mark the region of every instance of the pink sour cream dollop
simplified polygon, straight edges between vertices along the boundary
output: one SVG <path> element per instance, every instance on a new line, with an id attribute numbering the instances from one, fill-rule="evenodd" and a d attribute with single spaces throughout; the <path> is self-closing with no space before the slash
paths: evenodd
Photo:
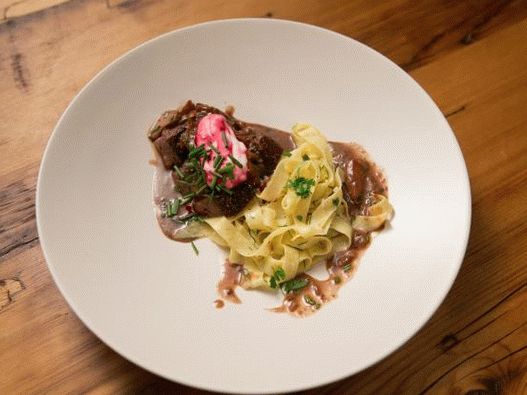
<path id="1" fill-rule="evenodd" d="M 247 179 L 247 157 L 246 153 L 247 149 L 243 142 L 239 141 L 236 137 L 233 130 L 226 121 L 225 117 L 219 114 L 208 114 L 199 121 L 195 137 L 195 145 L 198 147 L 203 144 L 208 151 L 213 145 L 223 158 L 223 162 L 218 169 L 219 170 L 232 163 L 234 170 L 232 180 L 223 173 L 223 178 L 217 178 L 217 184 L 221 184 L 230 190 Z M 218 155 L 214 150 L 211 150 L 207 160 L 206 158 L 202 164 L 206 174 L 206 180 L 208 185 L 212 184 L 214 177 L 214 164 Z M 240 167 L 233 163 L 230 156 L 234 157 L 243 167 Z"/>

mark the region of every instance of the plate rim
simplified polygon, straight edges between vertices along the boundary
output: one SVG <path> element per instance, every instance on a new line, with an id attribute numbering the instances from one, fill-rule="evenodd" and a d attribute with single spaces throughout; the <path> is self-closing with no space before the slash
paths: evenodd
<path id="1" fill-rule="evenodd" d="M 440 116 L 441 122 L 448 130 L 456 148 L 456 157 L 461 160 L 463 173 L 459 175 L 462 179 L 465 189 L 467 221 L 459 255 L 456 260 L 455 268 L 451 271 L 447 286 L 442 291 L 436 301 L 413 332 L 403 338 L 398 345 L 387 349 L 375 360 L 359 369 L 353 369 L 344 374 L 339 374 L 333 377 L 322 380 L 315 380 L 316 384 L 298 384 L 293 382 L 286 388 L 278 391 L 286 393 L 317 388 L 352 376 L 380 362 L 401 348 L 411 339 L 419 333 L 437 311 L 449 294 L 461 268 L 465 257 L 471 229 L 472 215 L 472 201 L 470 180 L 466 163 L 458 140 L 446 118 L 430 95 L 424 89 L 413 77 L 385 55 L 355 39 L 335 31 L 307 23 L 284 19 L 274 18 L 228 18 L 207 21 L 175 29 L 156 36 L 126 51 L 101 69 L 75 94 L 60 116 L 48 139 L 44 152 L 41 159 L 37 178 L 35 203 L 36 223 L 40 246 L 48 269 L 56 286 L 69 307 L 84 325 L 101 341 L 120 356 L 147 371 L 165 379 L 194 388 L 216 392 L 228 392 L 236 394 L 247 393 L 269 394 L 277 391 L 276 389 L 243 391 L 234 389 L 226 385 L 213 387 L 190 381 L 180 377 L 176 379 L 166 374 L 160 373 L 145 365 L 133 356 L 127 354 L 125 350 L 120 350 L 95 329 L 87 318 L 80 312 L 76 304 L 64 290 L 57 273 L 46 252 L 46 237 L 42 231 L 43 227 L 41 215 L 42 186 L 45 169 L 50 156 L 50 148 L 64 131 L 63 124 L 67 115 L 81 96 L 105 74 L 122 62 L 130 56 L 157 41 L 165 39 L 170 36 L 203 28 L 212 25 L 238 23 L 243 24 L 248 23 L 297 25 L 304 28 L 332 35 L 337 39 L 349 40 L 379 59 L 394 66 L 398 73 L 402 73 L 408 77 L 420 93 L 421 97 L 432 105 L 434 111 Z"/>

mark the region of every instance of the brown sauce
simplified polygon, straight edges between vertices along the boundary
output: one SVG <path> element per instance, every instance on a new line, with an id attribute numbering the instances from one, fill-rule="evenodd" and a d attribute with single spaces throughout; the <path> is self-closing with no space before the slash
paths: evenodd
<path id="1" fill-rule="evenodd" d="M 303 317 L 307 316 L 317 311 L 325 304 L 336 298 L 340 288 L 351 279 L 357 269 L 360 258 L 369 245 L 370 238 L 368 234 L 356 232 L 353 243 L 347 250 L 339 252 L 326 261 L 326 268 L 329 275 L 327 279 L 321 280 L 315 278 L 305 273 L 298 275 L 297 278 L 302 278 L 307 280 L 307 286 L 297 291 L 293 291 L 285 294 L 281 305 L 271 310 L 275 312 L 288 313 L 296 316 Z"/>
<path id="2" fill-rule="evenodd" d="M 222 277 L 220 281 L 217 286 L 218 292 L 221 298 L 232 303 L 238 304 L 242 302 L 238 297 L 235 291 L 237 286 L 242 285 L 243 275 L 243 266 L 231 263 L 227 259 L 224 265 L 224 269 Z"/>
<path id="3" fill-rule="evenodd" d="M 155 149 L 153 149 L 154 154 L 157 158 L 152 161 L 155 167 L 153 186 L 153 197 L 154 209 L 157 220 L 160 227 L 165 236 L 171 239 L 184 242 L 188 242 L 193 239 L 178 236 L 186 226 L 184 223 L 180 222 L 173 218 L 170 218 L 165 215 L 166 204 L 172 199 L 176 199 L 182 196 L 174 190 L 174 182 L 171 171 L 166 170 Z M 181 212 L 185 213 L 186 209 L 183 207 Z"/>
<path id="4" fill-rule="evenodd" d="M 225 304 L 223 300 L 221 299 L 216 299 L 214 302 L 215 306 L 217 309 L 221 309 L 223 308 Z"/>

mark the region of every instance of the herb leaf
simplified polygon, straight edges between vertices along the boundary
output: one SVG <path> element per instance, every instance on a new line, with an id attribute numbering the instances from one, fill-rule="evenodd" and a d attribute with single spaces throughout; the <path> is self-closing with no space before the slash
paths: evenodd
<path id="1" fill-rule="evenodd" d="M 169 218 L 174 216 L 177 215 L 178 211 L 179 211 L 180 203 L 179 199 L 171 199 L 167 204 L 165 213 L 166 217 L 170 217 Z"/>
<path id="2" fill-rule="evenodd" d="M 289 180 L 287 187 L 294 189 L 295 193 L 302 198 L 308 198 L 311 193 L 311 187 L 315 185 L 315 179 L 307 179 L 303 177 L 298 177 L 293 180 Z"/>
<path id="3" fill-rule="evenodd" d="M 197 257 L 199 255 L 199 251 L 194 242 L 193 241 L 189 242 L 191 243 L 191 246 L 193 250 Z"/>
<path id="4" fill-rule="evenodd" d="M 181 170 L 180 169 L 177 165 L 174 165 L 173 167 L 175 172 L 176 172 L 179 178 L 182 179 L 185 177 Z"/>
<path id="5" fill-rule="evenodd" d="M 243 167 L 242 163 L 238 161 L 235 157 L 229 154 L 229 158 L 231 159 L 232 163 L 234 163 L 237 167 L 242 168 L 243 168 Z"/>
<path id="6" fill-rule="evenodd" d="M 338 207 L 340 203 L 340 199 L 338 198 L 334 198 L 332 201 L 333 205 L 336 207 Z"/>
<path id="7" fill-rule="evenodd" d="M 222 163 L 224 159 L 221 155 L 217 155 L 214 161 L 213 166 L 215 170 L 218 170 Z"/>
<path id="8" fill-rule="evenodd" d="M 278 287 L 279 282 L 283 281 L 286 277 L 286 273 L 282 267 L 278 267 L 274 272 L 273 277 L 272 275 L 269 282 L 270 286 L 270 287 L 274 289 Z"/>
<path id="9" fill-rule="evenodd" d="M 304 162 L 305 161 L 306 161 L 310 159 L 308 155 L 306 154 L 305 153 L 302 157 Z"/>
<path id="10" fill-rule="evenodd" d="M 304 301 L 308 304 L 313 306 L 316 305 L 316 301 L 310 296 L 309 295 L 305 295 L 304 297 Z"/>
<path id="11" fill-rule="evenodd" d="M 224 131 L 222 131 L 221 134 L 222 140 L 224 144 L 225 148 L 228 148 L 228 141 L 226 135 Z"/>
<path id="12" fill-rule="evenodd" d="M 217 188 L 218 189 L 219 189 L 224 192 L 230 195 L 233 195 L 234 192 L 231 190 L 227 188 L 220 184 L 216 186 Z"/>
<path id="13" fill-rule="evenodd" d="M 285 150 L 282 152 L 282 156 L 286 157 L 290 157 L 291 156 L 291 152 L 289 150 Z"/>
<path id="14" fill-rule="evenodd" d="M 307 279 L 303 278 L 294 278 L 288 281 L 287 281 L 282 284 L 281 285 L 282 290 L 287 293 L 292 291 L 296 291 L 303 288 L 307 286 L 309 282 Z"/>

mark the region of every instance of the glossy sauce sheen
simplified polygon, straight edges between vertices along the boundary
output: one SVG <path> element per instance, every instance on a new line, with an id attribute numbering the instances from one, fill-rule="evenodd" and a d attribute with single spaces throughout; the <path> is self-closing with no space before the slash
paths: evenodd
<path id="1" fill-rule="evenodd" d="M 159 225 L 165 236 L 171 239 L 183 242 L 189 242 L 193 239 L 189 239 L 178 237 L 178 232 L 185 228 L 185 224 L 174 219 L 166 217 L 164 213 L 166 209 L 166 205 L 169 200 L 181 197 L 181 194 L 175 191 L 174 187 L 174 183 L 171 171 L 166 170 L 155 149 L 152 149 L 156 158 L 153 162 L 155 168 L 153 186 L 153 201 L 155 214 Z"/>
<path id="2" fill-rule="evenodd" d="M 338 253 L 326 261 L 328 279 L 318 280 L 305 273 L 300 274 L 296 277 L 308 280 L 308 285 L 302 289 L 285 294 L 281 306 L 271 309 L 276 312 L 285 312 L 301 317 L 309 315 L 321 308 L 325 304 L 337 297 L 338 290 L 351 278 L 357 267 L 358 261 L 370 244 L 372 235 L 355 231 L 351 246 L 346 250 Z M 381 169 L 370 160 L 365 150 L 357 144 L 352 143 L 330 142 L 335 165 L 342 169 L 343 181 L 343 193 L 351 216 L 365 214 L 374 193 L 388 196 L 386 179 Z M 175 190 L 171 171 L 165 169 L 158 157 L 154 179 L 154 201 L 157 219 L 163 232 L 167 237 L 179 241 L 191 241 L 178 235 L 185 225 L 162 214 L 167 201 L 180 196 Z M 221 298 L 232 303 L 241 303 L 235 291 L 237 286 L 243 286 L 243 267 L 226 261 L 223 274 L 218 286 L 218 292 Z M 285 150 L 293 150 L 295 146 L 290 133 L 257 124 L 246 123 L 253 133 L 265 135 L 271 138 Z M 215 301 L 217 308 L 224 307 L 221 303 Z"/>

